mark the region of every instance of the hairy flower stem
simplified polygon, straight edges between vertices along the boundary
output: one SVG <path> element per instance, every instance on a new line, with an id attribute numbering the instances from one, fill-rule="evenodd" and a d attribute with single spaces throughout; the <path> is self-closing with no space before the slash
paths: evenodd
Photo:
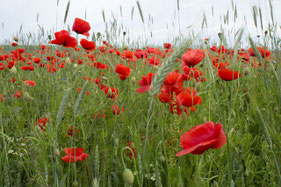
<path id="1" fill-rule="evenodd" d="M 143 164 L 145 159 L 146 146 L 148 138 L 149 124 L 149 120 L 150 122 L 149 117 L 150 119 L 150 114 L 152 107 L 154 97 L 152 97 L 150 101 L 149 109 L 148 112 L 147 117 L 146 132 L 144 145 L 143 158 L 142 157 L 143 161 L 142 160 Z"/>

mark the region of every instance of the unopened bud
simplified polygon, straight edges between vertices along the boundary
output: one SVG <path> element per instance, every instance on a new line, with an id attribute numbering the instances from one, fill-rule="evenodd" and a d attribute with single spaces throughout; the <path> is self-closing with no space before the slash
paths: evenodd
<path id="1" fill-rule="evenodd" d="M 131 78 L 133 84 L 137 83 L 136 82 L 136 78 L 134 77 Z"/>
<path id="2" fill-rule="evenodd" d="M 28 92 L 24 92 L 23 95 L 23 99 L 27 101 L 29 101 L 33 100 L 33 97 L 30 96 Z"/>
<path id="3" fill-rule="evenodd" d="M 60 156 L 60 152 L 59 149 L 55 149 L 54 152 L 54 153 L 56 156 Z"/>
<path id="4" fill-rule="evenodd" d="M 17 36 L 13 36 L 15 37 L 13 38 L 15 42 L 19 42 L 17 41 L 19 40 Z"/>
<path id="5" fill-rule="evenodd" d="M 13 66 L 10 70 L 11 75 L 12 74 L 16 74 L 17 72 L 17 70 L 15 66 Z"/>
<path id="6" fill-rule="evenodd" d="M 69 57 L 68 56 L 65 60 L 65 63 L 70 64 L 71 64 L 71 61 Z"/>
<path id="7" fill-rule="evenodd" d="M 77 180 L 76 179 L 73 183 L 73 185 L 74 187 L 78 187 L 78 185 L 79 185 Z"/>
<path id="8" fill-rule="evenodd" d="M 132 171 L 126 168 L 123 173 L 123 179 L 126 184 L 132 185 L 134 181 L 134 175 Z"/>

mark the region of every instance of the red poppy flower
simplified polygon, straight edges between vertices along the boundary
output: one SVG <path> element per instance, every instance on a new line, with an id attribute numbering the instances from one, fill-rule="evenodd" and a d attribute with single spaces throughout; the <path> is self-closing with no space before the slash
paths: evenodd
<path id="1" fill-rule="evenodd" d="M 131 157 L 136 158 L 135 150 L 134 143 L 130 142 L 128 142 L 127 145 L 128 146 L 132 149 L 130 150 L 129 148 L 126 149 L 127 153 L 127 156 L 131 159 L 133 158 Z M 132 153 L 131 151 L 132 150 Z"/>
<path id="2" fill-rule="evenodd" d="M 86 50 L 95 50 L 96 47 L 95 42 L 89 41 L 85 39 L 81 39 L 80 42 L 81 46 Z"/>
<path id="3" fill-rule="evenodd" d="M 30 86 L 35 86 L 36 84 L 36 82 L 35 81 L 27 80 L 23 82 L 25 83 L 23 84 Z"/>
<path id="4" fill-rule="evenodd" d="M 208 123 L 201 124 L 196 126 L 184 133 L 181 137 L 181 145 L 183 149 L 183 150 L 177 153 L 176 156 L 181 156 L 190 153 L 196 155 L 202 154 L 203 153 L 210 148 L 215 149 L 217 149 L 223 146 L 224 146 L 227 141 L 225 133 L 221 123 L 219 123 L 215 125 L 214 122 L 206 122 Z"/>
<path id="5" fill-rule="evenodd" d="M 141 85 L 141 88 L 136 89 L 136 92 L 140 93 L 144 93 L 144 92 L 148 91 L 152 81 L 152 79 L 155 74 L 156 73 L 149 73 L 145 76 L 142 76 L 142 80 L 139 80 L 138 83 L 140 87 Z"/>
<path id="6" fill-rule="evenodd" d="M 225 69 L 219 69 L 218 71 L 218 75 L 222 80 L 229 81 L 237 79 L 239 77 L 241 77 L 241 74 L 236 71 Z"/>
<path id="7" fill-rule="evenodd" d="M 260 47 L 256 47 L 259 52 L 263 58 L 268 57 L 271 55 L 271 52 L 265 49 Z M 252 48 L 249 48 L 248 51 L 251 56 L 257 56 Z"/>
<path id="8" fill-rule="evenodd" d="M 21 93 L 22 93 L 19 89 L 15 94 L 14 93 L 12 97 L 21 97 Z"/>
<path id="9" fill-rule="evenodd" d="M 189 87 L 185 90 L 187 91 L 183 91 L 177 95 L 176 99 L 179 104 L 184 106 L 189 107 L 197 105 L 202 103 L 202 99 L 201 97 L 196 95 L 197 94 L 196 90 L 192 88 L 192 91 L 190 87 Z"/>
<path id="10" fill-rule="evenodd" d="M 187 77 L 188 80 L 195 78 L 197 82 L 202 79 L 199 78 L 202 78 L 203 72 L 196 68 L 190 68 L 187 66 L 183 66 L 182 68 L 184 72 Z"/>
<path id="11" fill-rule="evenodd" d="M 36 125 L 40 127 L 41 131 L 43 131 L 45 127 L 46 123 L 49 123 L 49 119 L 46 117 L 41 117 L 43 118 L 40 118 L 37 120 L 37 124 L 34 124 L 34 128 Z"/>
<path id="12" fill-rule="evenodd" d="M 195 49 L 193 50 L 188 51 L 182 56 L 183 64 L 183 65 L 187 66 L 192 67 L 201 62 L 201 61 L 205 56 L 205 54 L 203 50 L 199 49 Z"/>
<path id="13" fill-rule="evenodd" d="M 112 113 L 115 115 L 119 115 L 120 113 L 119 107 L 117 105 L 113 105 L 112 108 Z M 126 109 L 122 108 L 122 112 L 123 111 Z"/>
<path id="14" fill-rule="evenodd" d="M 33 58 L 34 63 L 38 63 L 37 64 L 41 62 L 41 59 L 39 58 Z"/>
<path id="15" fill-rule="evenodd" d="M 5 98 L 1 93 L 0 95 L 0 100 L 2 103 L 5 99 Z"/>
<path id="16" fill-rule="evenodd" d="M 74 25 L 73 23 L 72 31 L 77 32 L 75 33 L 84 35 L 88 37 L 90 36 L 89 31 L 91 28 L 88 22 L 83 20 L 79 18 L 75 18 Z"/>
<path id="17" fill-rule="evenodd" d="M 14 42 L 13 41 L 12 46 L 14 46 L 14 47 L 18 46 L 18 44 Z"/>
<path id="18" fill-rule="evenodd" d="M 155 57 L 151 57 L 153 58 L 150 58 L 148 62 L 150 64 L 148 65 L 156 66 L 161 65 L 160 62 L 161 61 L 157 58 Z"/>
<path id="19" fill-rule="evenodd" d="M 61 158 L 65 162 L 75 163 L 73 162 L 81 161 L 85 160 L 88 156 L 88 154 L 86 153 L 84 153 L 84 149 L 82 148 L 67 148 L 66 147 L 65 152 L 67 155 Z"/>
<path id="20" fill-rule="evenodd" d="M 183 89 L 183 87 L 184 75 L 180 73 L 176 72 L 170 72 L 167 76 L 163 83 L 165 87 L 165 90 L 160 90 L 167 93 L 174 92 L 176 93 L 174 94 L 179 94 Z"/>
<path id="21" fill-rule="evenodd" d="M 165 49 L 170 49 L 172 45 L 169 43 L 164 43 L 163 45 Z"/>
<path id="22" fill-rule="evenodd" d="M 118 73 L 121 80 L 125 80 L 130 74 L 131 72 L 131 68 L 123 65 L 124 64 L 119 63 L 121 64 L 116 65 L 115 70 L 116 73 Z"/>
<path id="23" fill-rule="evenodd" d="M 102 62 L 96 62 L 92 64 L 94 65 L 93 66 L 98 69 L 108 69 L 108 66 L 105 64 L 100 63 Z"/>
<path id="24" fill-rule="evenodd" d="M 74 132 L 74 127 L 72 126 L 70 126 L 67 131 L 67 135 L 70 136 L 76 135 L 74 136 L 76 136 L 78 132 L 78 130 L 77 128 Z"/>
<path id="25" fill-rule="evenodd" d="M 59 45 L 63 45 L 65 47 L 70 47 L 75 48 L 77 44 L 77 42 L 75 38 L 70 36 L 70 34 L 65 30 L 61 30 L 63 31 L 55 32 L 55 37 L 56 39 L 51 41 L 50 43 L 53 44 Z"/>

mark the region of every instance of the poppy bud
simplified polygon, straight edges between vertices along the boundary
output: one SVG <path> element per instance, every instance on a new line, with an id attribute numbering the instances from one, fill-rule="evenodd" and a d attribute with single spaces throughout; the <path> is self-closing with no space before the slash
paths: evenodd
<path id="1" fill-rule="evenodd" d="M 68 56 L 65 60 L 65 63 L 70 64 L 71 64 L 71 61 L 69 57 Z"/>
<path id="2" fill-rule="evenodd" d="M 136 82 L 136 78 L 134 77 L 131 78 L 133 84 L 137 83 Z"/>
<path id="3" fill-rule="evenodd" d="M 207 122 L 207 118 L 205 117 L 203 117 L 203 122 L 206 123 Z"/>
<path id="4" fill-rule="evenodd" d="M 52 38 L 52 36 L 50 35 L 48 35 L 48 39 L 51 40 Z"/>
<path id="5" fill-rule="evenodd" d="M 161 162 L 165 162 L 166 159 L 165 158 L 162 154 L 159 158 L 159 159 Z"/>
<path id="6" fill-rule="evenodd" d="M 54 152 L 54 153 L 56 156 L 60 156 L 60 152 L 59 149 L 55 149 Z"/>
<path id="7" fill-rule="evenodd" d="M 93 186 L 95 187 L 99 186 L 99 184 L 97 178 L 94 178 L 93 182 Z"/>
<path id="8" fill-rule="evenodd" d="M 250 72 L 249 66 L 248 68 L 247 66 L 244 70 L 243 74 L 245 75 L 243 76 L 247 76 Z"/>
<path id="9" fill-rule="evenodd" d="M 73 185 L 74 187 L 78 187 L 79 185 L 77 180 L 76 179 L 73 183 Z"/>
<path id="10" fill-rule="evenodd" d="M 265 37 L 268 33 L 268 32 L 266 29 L 264 33 L 265 33 Z"/>
<path id="11" fill-rule="evenodd" d="M 19 40 L 17 36 L 14 36 L 13 40 L 14 38 L 14 41 L 18 42 L 18 40 Z"/>
<path id="12" fill-rule="evenodd" d="M 30 96 L 28 92 L 24 92 L 23 95 L 23 99 L 27 101 L 29 101 L 33 100 L 33 97 Z"/>
<path id="13" fill-rule="evenodd" d="M 126 184 L 132 185 L 134 181 L 134 175 L 132 171 L 126 168 L 123 173 L 123 179 Z"/>
<path id="14" fill-rule="evenodd" d="M 17 70 L 15 66 L 13 66 L 10 70 L 11 75 L 12 74 L 16 74 L 17 72 Z"/>
<path id="15" fill-rule="evenodd" d="M 125 30 L 123 33 L 124 37 L 126 34 Z"/>

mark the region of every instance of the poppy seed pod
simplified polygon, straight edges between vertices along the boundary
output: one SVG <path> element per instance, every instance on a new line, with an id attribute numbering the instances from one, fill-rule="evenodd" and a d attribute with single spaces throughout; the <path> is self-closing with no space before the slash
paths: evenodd
<path id="1" fill-rule="evenodd" d="M 123 179 L 126 184 L 132 185 L 134 181 L 134 175 L 132 171 L 126 168 L 123 173 Z"/>

